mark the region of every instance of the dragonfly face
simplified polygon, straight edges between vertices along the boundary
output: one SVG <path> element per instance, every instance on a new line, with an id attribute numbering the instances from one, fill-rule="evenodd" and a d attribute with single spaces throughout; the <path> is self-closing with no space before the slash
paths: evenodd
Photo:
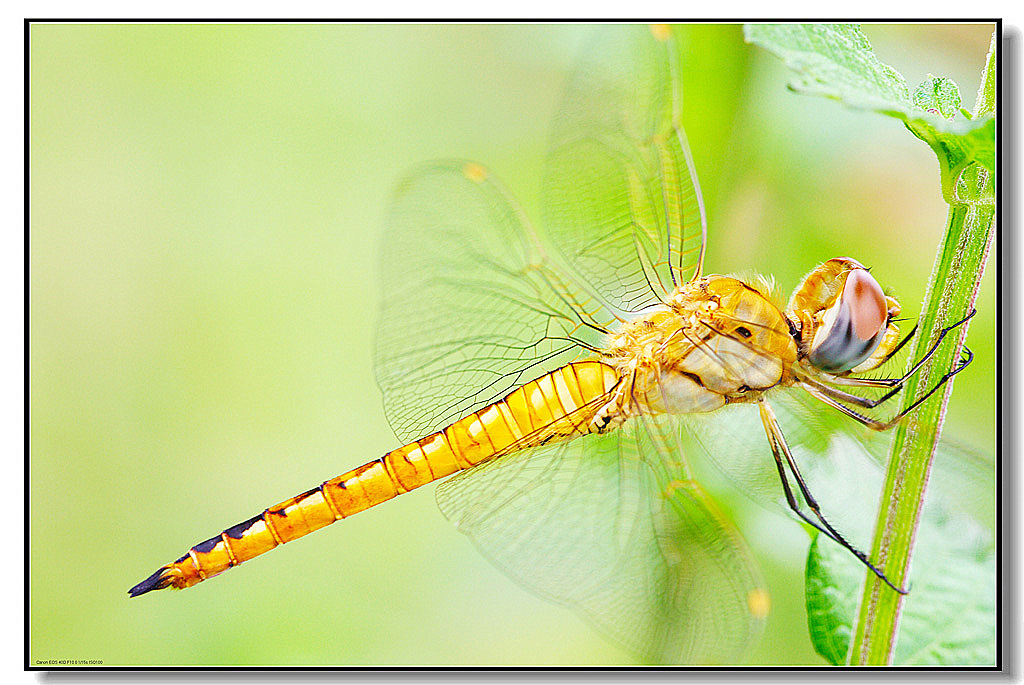
<path id="1" fill-rule="evenodd" d="M 861 264 L 851 258 L 835 258 L 824 263 L 809 273 L 794 294 L 790 304 L 791 316 L 798 325 L 802 350 L 811 364 L 820 370 L 832 373 L 868 370 L 878 365 L 875 360 L 884 360 L 897 343 L 899 331 L 893 320 L 901 311 L 896 299 L 885 296 L 879 284 Z"/>

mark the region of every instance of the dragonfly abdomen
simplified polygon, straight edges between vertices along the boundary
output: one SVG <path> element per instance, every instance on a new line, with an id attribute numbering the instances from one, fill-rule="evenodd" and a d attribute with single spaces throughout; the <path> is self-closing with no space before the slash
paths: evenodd
<path id="1" fill-rule="evenodd" d="M 132 597 L 166 587 L 187 588 L 276 547 L 421 486 L 504 453 L 599 430 L 591 421 L 605 397 L 619 380 L 615 368 L 596 361 L 571 363 L 524 385 L 498 401 L 472 413 L 437 432 L 389 452 L 382 457 L 325 482 L 314 488 L 273 506 L 195 546 L 175 562 L 164 566 L 128 592 Z"/>

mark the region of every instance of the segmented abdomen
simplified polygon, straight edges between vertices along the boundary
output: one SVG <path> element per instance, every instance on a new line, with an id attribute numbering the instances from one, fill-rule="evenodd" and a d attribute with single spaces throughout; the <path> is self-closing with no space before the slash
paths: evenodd
<path id="1" fill-rule="evenodd" d="M 161 568 L 128 592 L 133 597 L 164 587 L 187 588 L 280 545 L 413 489 L 512 450 L 517 450 L 598 430 L 590 421 L 618 380 L 615 368 L 594 360 L 570 364 L 522 386 L 499 401 L 469 415 L 438 432 L 387 453 L 382 457 L 267 509 L 260 514 L 192 547 L 182 558 Z"/>

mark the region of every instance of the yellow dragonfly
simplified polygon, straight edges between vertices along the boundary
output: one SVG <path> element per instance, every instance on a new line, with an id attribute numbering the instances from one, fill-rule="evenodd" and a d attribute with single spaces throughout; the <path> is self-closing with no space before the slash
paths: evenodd
<path id="1" fill-rule="evenodd" d="M 544 192 L 544 233 L 534 227 L 496 178 L 480 164 L 456 160 L 429 164 L 397 186 L 386 225 L 385 284 L 376 366 L 388 418 L 402 446 L 202 541 L 131 589 L 131 597 L 167 587 L 187 588 L 296 538 L 436 480 L 439 507 L 491 560 L 524 587 L 579 611 L 604 633 L 644 659 L 703 663 L 730 660 L 758 635 L 769 608 L 769 594 L 741 538 L 696 480 L 689 459 L 701 446 L 748 489 L 784 504 L 887 581 L 885 574 L 840 533 L 812 495 L 835 425 L 828 412 L 881 431 L 900 419 L 871 419 L 866 412 L 896 394 L 905 378 L 869 379 L 857 375 L 886 361 L 902 344 L 895 320 L 901 308 L 856 259 L 837 257 L 811 270 L 784 307 L 777 303 L 767 281 L 704 273 L 707 230 L 700 190 L 681 121 L 680 55 L 667 27 L 604 28 L 572 78 L 554 125 Z M 853 393 L 857 388 L 885 390 L 872 400 Z M 745 425 L 761 432 L 758 444 L 750 443 Z"/>

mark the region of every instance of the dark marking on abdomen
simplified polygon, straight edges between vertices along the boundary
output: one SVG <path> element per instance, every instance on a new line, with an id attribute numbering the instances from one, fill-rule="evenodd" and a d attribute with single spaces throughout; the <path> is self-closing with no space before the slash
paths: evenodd
<path id="1" fill-rule="evenodd" d="M 295 503 L 299 503 L 315 493 L 322 492 L 322 486 L 317 486 L 298 495 L 292 498 Z"/>
<path id="2" fill-rule="evenodd" d="M 222 537 L 219 535 L 199 543 L 192 548 L 199 553 L 208 553 L 213 550 L 216 545 L 222 542 Z"/>
<path id="3" fill-rule="evenodd" d="M 241 539 L 247 530 L 258 521 L 263 520 L 263 515 L 259 514 L 247 520 L 230 527 L 223 532 L 231 538 L 234 539 Z"/>

